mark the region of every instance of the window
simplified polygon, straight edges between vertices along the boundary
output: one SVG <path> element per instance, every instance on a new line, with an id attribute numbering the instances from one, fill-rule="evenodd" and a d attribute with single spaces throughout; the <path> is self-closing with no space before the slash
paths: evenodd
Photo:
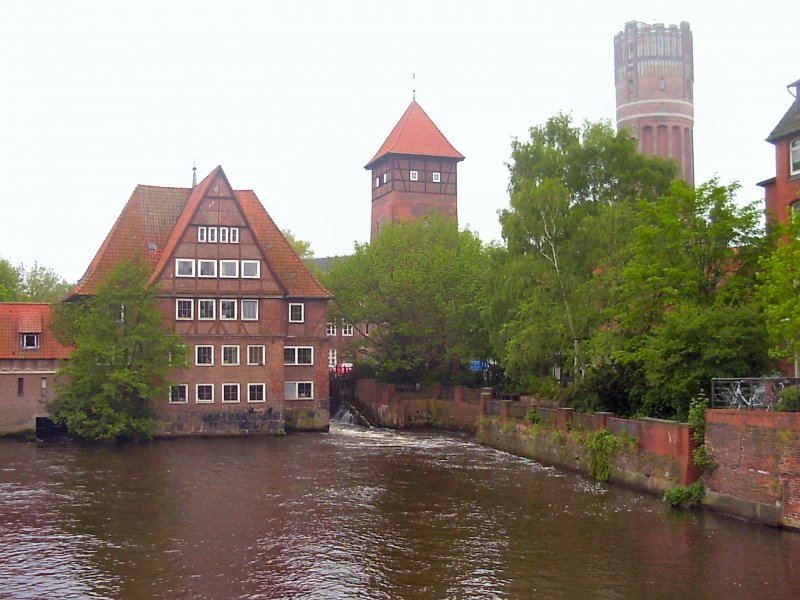
<path id="1" fill-rule="evenodd" d="M 201 320 L 215 320 L 215 300 L 211 299 L 200 299 L 198 302 L 198 318 Z"/>
<path id="2" fill-rule="evenodd" d="M 39 333 L 22 333 L 21 336 L 21 343 L 22 349 L 38 349 L 40 346 L 40 340 Z"/>
<path id="3" fill-rule="evenodd" d="M 220 277 L 225 278 L 234 278 L 238 277 L 238 270 L 239 262 L 235 260 L 220 260 Z"/>
<path id="4" fill-rule="evenodd" d="M 208 227 L 207 237 L 207 241 L 210 243 L 216 243 L 217 241 L 217 228 L 215 227 Z"/>
<path id="5" fill-rule="evenodd" d="M 234 244 L 239 242 L 239 228 L 237 227 L 233 227 L 229 228 L 229 243 L 230 243 Z"/>
<path id="6" fill-rule="evenodd" d="M 342 325 L 342 336 L 353 336 L 354 334 L 354 328 L 352 324 L 348 324 L 344 323 Z"/>
<path id="7" fill-rule="evenodd" d="M 435 183 L 440 183 L 441 179 L 441 175 L 440 172 L 433 172 L 432 175 L 432 181 Z"/>
<path id="8" fill-rule="evenodd" d="M 196 384 L 196 403 L 208 403 L 214 401 L 213 385 L 209 384 Z"/>
<path id="9" fill-rule="evenodd" d="M 252 299 L 245 299 L 241 301 L 241 320 L 258 320 L 258 300 Z"/>
<path id="10" fill-rule="evenodd" d="M 170 387 L 169 404 L 184 404 L 188 402 L 188 384 L 181 384 L 177 385 L 173 385 Z"/>
<path id="11" fill-rule="evenodd" d="M 263 383 L 249 383 L 248 386 L 248 402 L 266 402 L 265 384 Z"/>
<path id="12" fill-rule="evenodd" d="M 385 172 L 383 175 L 383 182 L 384 184 L 388 182 L 388 172 Z"/>
<path id="13" fill-rule="evenodd" d="M 198 242 L 201 243 L 206 243 L 207 239 L 207 229 L 205 226 L 202 226 L 198 227 Z"/>
<path id="14" fill-rule="evenodd" d="M 196 348 L 196 366 L 210 366 L 214 364 L 213 355 L 214 350 L 213 346 L 207 345 L 197 345 Z"/>
<path id="15" fill-rule="evenodd" d="M 259 278 L 260 274 L 260 261 L 256 260 L 241 260 L 241 274 L 242 278 Z"/>
<path id="16" fill-rule="evenodd" d="M 289 400 L 304 399 L 309 399 L 313 398 L 313 382 L 304 382 L 288 381 L 285 382 L 284 391 L 285 399 Z"/>
<path id="17" fill-rule="evenodd" d="M 20 377 L 17 380 L 17 397 L 22 398 L 24 394 L 24 378 Z"/>
<path id="18" fill-rule="evenodd" d="M 186 259 L 176 259 L 175 273 L 177 277 L 194 277 L 195 273 L 195 265 L 194 260 Z"/>
<path id="19" fill-rule="evenodd" d="M 221 299 L 220 302 L 220 320 L 236 320 L 236 307 L 237 303 L 236 300 L 230 299 Z"/>
<path id="20" fill-rule="evenodd" d="M 239 346 L 234 346 L 222 345 L 222 366 L 239 366 Z"/>
<path id="21" fill-rule="evenodd" d="M 304 347 L 290 346 L 284 348 L 284 365 L 313 365 L 313 347 Z"/>
<path id="22" fill-rule="evenodd" d="M 304 322 L 304 304 L 300 303 L 289 303 L 289 323 L 300 323 Z"/>
<path id="23" fill-rule="evenodd" d="M 193 311 L 194 301 L 191 299 L 182 299 L 178 298 L 180 299 L 176 299 L 176 319 L 181 320 L 189 320 L 193 319 Z"/>
<path id="24" fill-rule="evenodd" d="M 335 368 L 337 365 L 337 353 L 336 349 L 329 349 L 328 364 L 329 368 Z"/>
<path id="25" fill-rule="evenodd" d="M 239 402 L 239 383 L 227 383 L 222 385 L 222 391 L 223 395 L 222 400 L 224 402 Z"/>
<path id="26" fill-rule="evenodd" d="M 48 384 L 47 377 L 41 377 L 41 383 L 40 381 L 41 391 L 41 397 L 44 399 L 48 398 L 47 397 L 47 392 Z"/>
<path id="27" fill-rule="evenodd" d="M 800 174 L 800 137 L 791 142 L 790 149 L 790 174 L 793 175 Z"/>
<path id="28" fill-rule="evenodd" d="M 199 259 L 198 262 L 198 276 L 212 278 L 217 276 L 217 263 L 215 260 L 211 260 Z"/>
<path id="29" fill-rule="evenodd" d="M 410 173 L 410 180 L 413 181 L 418 181 L 418 171 L 416 170 L 411 170 Z"/>
<path id="30" fill-rule="evenodd" d="M 380 180 L 377 176 L 375 179 L 375 186 L 376 188 L 380 186 Z"/>
<path id="31" fill-rule="evenodd" d="M 329 336 L 335 336 L 336 334 L 336 330 L 337 328 L 335 323 L 333 322 L 328 322 L 326 328 L 326 335 Z"/>
<path id="32" fill-rule="evenodd" d="M 248 354 L 247 363 L 249 365 L 265 365 L 265 346 L 261 345 L 255 346 L 248 346 L 247 349 Z"/>
<path id="33" fill-rule="evenodd" d="M 228 243 L 228 233 L 229 231 L 228 227 L 220 227 L 219 230 L 219 242 L 222 243 Z"/>

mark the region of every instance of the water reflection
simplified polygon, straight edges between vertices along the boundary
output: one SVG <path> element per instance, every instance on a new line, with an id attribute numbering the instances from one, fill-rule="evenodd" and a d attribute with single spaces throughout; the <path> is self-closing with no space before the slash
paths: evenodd
<path id="1" fill-rule="evenodd" d="M 298 434 L 280 438 L 181 440 L 138 446 L 99 448 L 0 442 L 0 597 L 39 598 L 526 598 L 530 597 L 661 598 L 791 598 L 800 595 L 800 536 L 704 513 L 668 511 L 655 499 L 472 444 L 464 437 L 427 432 L 403 433 L 335 426 L 329 434 Z"/>

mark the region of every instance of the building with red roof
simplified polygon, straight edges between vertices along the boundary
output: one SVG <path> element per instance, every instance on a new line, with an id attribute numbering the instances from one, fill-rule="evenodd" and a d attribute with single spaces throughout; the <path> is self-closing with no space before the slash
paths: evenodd
<path id="1" fill-rule="evenodd" d="M 786 221 L 792 212 L 800 209 L 800 80 L 786 86 L 795 98 L 787 111 L 765 140 L 774 145 L 776 165 L 775 176 L 759 183 L 765 190 L 765 206 L 768 220 Z"/>
<path id="2" fill-rule="evenodd" d="M 252 190 L 233 190 L 222 168 L 218 167 L 192 189 L 138 185 L 80 281 L 69 296 L 72 300 L 95 293 L 101 281 L 121 259 L 140 256 L 151 266 L 150 284 L 155 287 L 166 324 L 185 339 L 189 350 L 189 367 L 175 371 L 169 398 L 152 399 L 152 407 L 164 424 L 163 434 L 213 434 L 284 431 L 284 427 L 325 430 L 329 423 L 327 306 L 331 296 L 305 266 Z"/>
<path id="3" fill-rule="evenodd" d="M 443 214 L 457 220 L 457 163 L 465 159 L 463 155 L 455 149 L 417 102 L 413 100 L 380 148 L 364 168 L 371 171 L 372 195 L 371 240 L 373 240 L 382 226 L 402 221 L 422 218 L 430 214 Z"/>
<path id="4" fill-rule="evenodd" d="M 70 349 L 58 342 L 50 331 L 51 305 L 38 303 L 0 303 L 0 434 L 21 432 L 35 429 L 37 418 L 44 418 L 48 416 L 47 404 L 53 399 L 52 382 L 61 360 L 68 357 Z"/>

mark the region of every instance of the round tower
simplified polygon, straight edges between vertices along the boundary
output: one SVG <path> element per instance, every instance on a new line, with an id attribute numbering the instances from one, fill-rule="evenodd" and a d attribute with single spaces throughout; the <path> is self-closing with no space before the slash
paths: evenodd
<path id="1" fill-rule="evenodd" d="M 694 108 L 693 103 L 693 43 L 689 23 L 682 21 L 680 25 L 648 24 L 630 20 L 614 39 L 615 59 L 616 113 L 617 129 L 628 128 L 638 143 L 639 152 L 649 156 L 655 155 L 674 160 L 678 165 L 679 175 L 690 185 L 694 185 L 693 137 Z"/>

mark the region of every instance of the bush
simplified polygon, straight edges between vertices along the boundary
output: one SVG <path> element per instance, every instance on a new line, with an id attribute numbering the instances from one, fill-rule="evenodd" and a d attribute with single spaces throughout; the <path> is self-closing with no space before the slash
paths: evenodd
<path id="1" fill-rule="evenodd" d="M 796 386 L 791 386 L 780 390 L 778 397 L 778 401 L 775 407 L 775 411 L 788 412 L 800 412 L 800 387 Z"/>

